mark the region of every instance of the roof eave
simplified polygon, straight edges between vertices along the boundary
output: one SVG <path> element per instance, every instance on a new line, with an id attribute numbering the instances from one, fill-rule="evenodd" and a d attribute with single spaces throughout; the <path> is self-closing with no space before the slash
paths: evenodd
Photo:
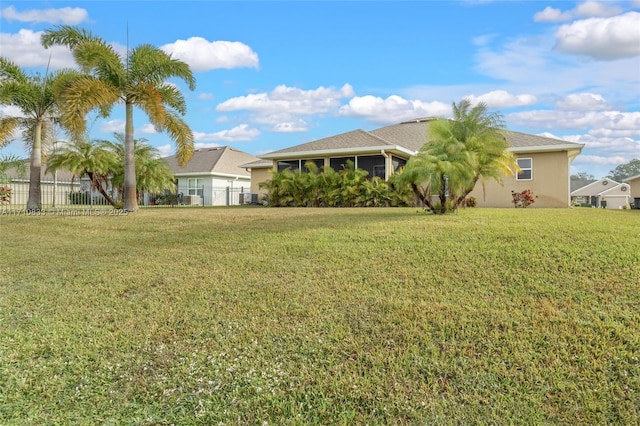
<path id="1" fill-rule="evenodd" d="M 508 150 L 515 153 L 531 153 L 542 152 L 565 151 L 576 151 L 579 153 L 583 148 L 585 144 L 576 144 L 572 143 L 570 144 L 548 145 L 537 146 L 515 147 L 509 147 Z"/>
<path id="2" fill-rule="evenodd" d="M 323 157 L 332 155 L 355 154 L 373 154 L 383 151 L 400 153 L 409 156 L 415 155 L 417 152 L 413 151 L 401 146 L 395 145 L 385 145 L 381 146 L 357 147 L 330 149 L 303 151 L 294 151 L 264 154 L 259 158 L 266 159 L 271 159 L 275 160 L 280 159 L 296 157 Z"/>

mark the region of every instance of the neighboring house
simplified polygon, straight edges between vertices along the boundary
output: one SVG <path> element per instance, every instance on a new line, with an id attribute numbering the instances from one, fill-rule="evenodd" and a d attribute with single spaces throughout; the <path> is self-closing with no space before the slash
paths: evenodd
<path id="1" fill-rule="evenodd" d="M 370 131 L 356 130 L 265 154 L 260 157 L 268 162 L 255 163 L 251 169 L 253 190 L 263 181 L 269 178 L 268 170 L 301 169 L 306 161 L 312 161 L 319 166 L 327 166 L 339 171 L 348 160 L 352 160 L 358 168 L 367 170 L 370 176 L 378 176 L 385 179 L 405 165 L 410 158 L 427 142 L 429 122 L 434 118 L 422 118 L 393 125 Z M 570 203 L 569 167 L 574 158 L 581 152 L 583 145 L 550 138 L 509 131 L 502 131 L 510 146 L 510 150 L 516 155 L 521 171 L 517 176 L 503 178 L 502 184 L 493 181 L 485 182 L 484 187 L 479 183 L 470 195 L 475 197 L 479 206 L 492 207 L 513 207 L 512 198 L 512 191 L 520 192 L 527 189 L 531 190 L 536 198 L 536 202 L 531 207 L 568 207 Z"/>
<path id="2" fill-rule="evenodd" d="M 241 194 L 250 192 L 251 182 L 251 174 L 240 165 L 260 160 L 258 158 L 239 150 L 226 146 L 210 148 L 203 148 L 195 150 L 192 158 L 184 167 L 180 167 L 175 156 L 165 157 L 177 180 L 177 192 L 182 195 L 183 204 L 212 206 L 231 205 L 237 205 L 241 203 Z"/>
<path id="3" fill-rule="evenodd" d="M 584 187 L 596 181 L 596 179 L 579 179 L 570 181 L 571 202 L 574 206 L 575 204 L 582 205 L 591 205 L 591 199 L 589 195 L 573 195 L 573 193 L 579 189 Z"/>
<path id="4" fill-rule="evenodd" d="M 598 180 L 594 181 L 574 190 L 571 193 L 572 200 L 580 204 L 589 204 L 594 207 L 613 209 L 628 208 L 630 199 L 630 185 L 627 183 L 619 183 L 607 178 L 603 178 Z"/>
<path id="5" fill-rule="evenodd" d="M 636 175 L 623 180 L 623 183 L 630 185 L 630 194 L 631 198 L 630 202 L 633 203 L 633 207 L 636 209 L 640 209 L 640 175 Z"/>
<path id="6" fill-rule="evenodd" d="M 43 207 L 56 207 L 74 205 L 103 205 L 108 204 L 106 200 L 96 189 L 92 187 L 90 179 L 85 175 L 81 177 L 74 176 L 69 170 L 59 170 L 55 172 L 44 173 L 46 165 L 41 168 L 41 200 Z M 4 176 L 0 176 L 0 186 L 5 186 L 12 189 L 11 202 L 7 203 L 10 207 L 21 208 L 26 207 L 29 195 L 29 165 L 27 164 L 25 173 L 20 173 L 14 168 L 9 168 Z M 106 190 L 115 195 L 109 185 Z"/>

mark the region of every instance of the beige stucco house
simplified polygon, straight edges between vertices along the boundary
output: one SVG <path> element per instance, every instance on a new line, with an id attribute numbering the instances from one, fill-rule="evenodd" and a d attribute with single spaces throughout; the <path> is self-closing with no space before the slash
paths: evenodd
<path id="1" fill-rule="evenodd" d="M 571 192 L 572 199 L 582 204 L 587 203 L 594 207 L 613 209 L 628 208 L 630 205 L 630 185 L 627 183 L 619 183 L 608 178 L 602 178 L 586 185 Z"/>
<path id="2" fill-rule="evenodd" d="M 260 159 L 242 151 L 226 146 L 220 147 L 196 149 L 191 159 L 184 167 L 179 167 L 176 155 L 165 158 L 174 173 L 177 180 L 177 192 L 182 195 L 183 204 L 211 206 L 237 205 L 241 203 L 241 194 L 250 192 L 251 182 L 251 173 L 240 166 Z"/>
<path id="3" fill-rule="evenodd" d="M 271 178 L 268 170 L 301 169 L 307 161 L 312 161 L 320 167 L 325 165 L 339 171 L 347 160 L 352 160 L 358 168 L 367 170 L 370 176 L 377 176 L 386 179 L 404 165 L 427 142 L 428 128 L 433 118 L 424 118 L 404 122 L 370 131 L 356 130 L 272 152 L 261 156 L 262 161 L 244 165 L 251 171 L 252 192 L 259 192 L 259 183 Z M 470 195 L 476 198 L 479 206 L 492 207 L 513 207 L 512 198 L 512 191 L 519 192 L 528 189 L 533 191 L 537 201 L 531 207 L 568 207 L 570 203 L 570 164 L 581 151 L 584 145 L 550 138 L 509 131 L 503 133 L 517 159 L 521 172 L 516 176 L 504 178 L 502 184 L 493 181 L 485 183 L 485 191 L 479 184 Z"/>
<path id="4" fill-rule="evenodd" d="M 640 175 L 636 175 L 623 180 L 623 183 L 630 185 L 630 196 L 631 198 L 630 203 L 632 203 L 634 208 L 640 209 Z"/>

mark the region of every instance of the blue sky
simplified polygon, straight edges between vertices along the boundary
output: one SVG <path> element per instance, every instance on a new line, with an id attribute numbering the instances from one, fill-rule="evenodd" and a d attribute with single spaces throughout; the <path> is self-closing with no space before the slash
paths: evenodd
<path id="1" fill-rule="evenodd" d="M 194 92 L 177 82 L 187 99 L 188 112 L 184 119 L 194 132 L 196 147 L 228 145 L 258 156 L 271 151 L 356 129 L 369 130 L 417 117 L 451 115 L 451 104 L 465 97 L 487 103 L 492 110 L 502 114 L 509 129 L 586 144 L 582 153 L 572 164 L 572 172 L 586 172 L 601 178 L 618 165 L 640 157 L 640 1 L 412 1 L 408 2 L 320 1 L 256 2 L 178 1 L 5 1 L 0 6 L 0 53 L 30 72 L 43 72 L 51 56 L 51 68 L 75 66 L 69 52 L 59 46 L 45 51 L 38 40 L 42 31 L 59 24 L 78 25 L 113 44 L 122 53 L 129 47 L 150 43 L 189 63 L 198 83 Z M 155 132 L 143 113 L 135 114 L 136 138 L 145 138 L 168 156 L 175 148 L 167 135 Z M 91 128 L 91 137 L 107 139 L 124 130 L 124 109 L 116 108 L 108 119 L 96 118 Z M 15 141 L 0 152 L 24 155 L 23 143 Z M 12 113 L 6 106 L 0 106 L 0 113 Z"/>

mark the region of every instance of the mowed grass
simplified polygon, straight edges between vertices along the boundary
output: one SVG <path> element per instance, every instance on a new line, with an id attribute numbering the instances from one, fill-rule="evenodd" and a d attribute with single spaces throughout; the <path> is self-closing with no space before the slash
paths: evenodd
<path id="1" fill-rule="evenodd" d="M 637 424 L 640 412 L 640 212 L 591 209 L 470 209 L 439 218 L 410 209 L 285 209 L 247 208 L 143 210 L 125 217 L 0 217 L 0 424 L 280 424 Z"/>

